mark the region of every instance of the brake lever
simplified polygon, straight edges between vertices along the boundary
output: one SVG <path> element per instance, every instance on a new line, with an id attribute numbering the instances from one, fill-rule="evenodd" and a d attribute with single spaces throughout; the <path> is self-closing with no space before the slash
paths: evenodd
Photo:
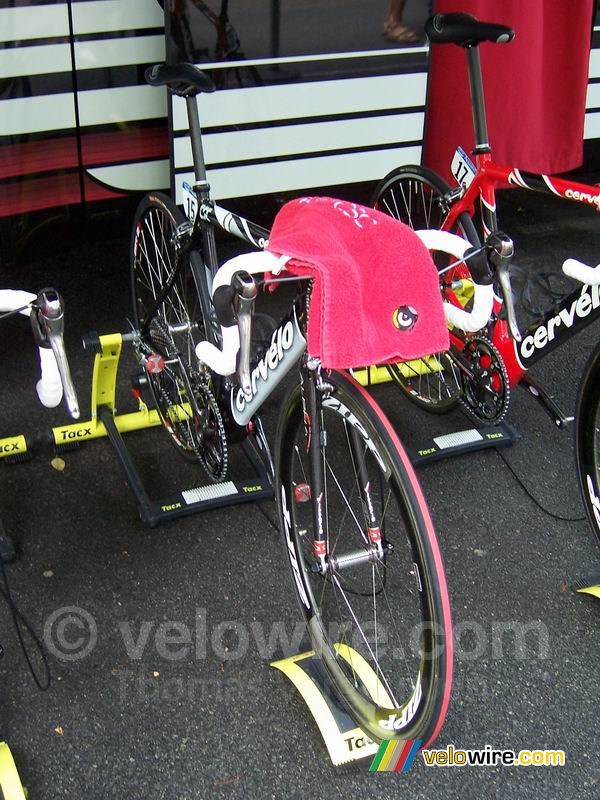
<path id="1" fill-rule="evenodd" d="M 514 245 L 512 239 L 502 232 L 494 232 L 487 239 L 485 245 L 490 263 L 494 266 L 496 275 L 502 294 L 504 306 L 506 310 L 508 326 L 512 338 L 519 343 L 522 339 L 517 322 L 509 271 L 509 266 L 514 254 Z"/>
<path id="2" fill-rule="evenodd" d="M 233 275 L 232 286 L 235 292 L 235 308 L 240 341 L 239 363 L 237 372 L 239 384 L 246 398 L 252 397 L 250 370 L 251 340 L 251 323 L 253 310 L 258 291 L 255 280 L 249 272 L 241 271 Z"/>
<path id="3" fill-rule="evenodd" d="M 41 347 L 51 348 L 55 358 L 63 387 L 65 400 L 70 416 L 75 419 L 79 419 L 80 411 L 76 391 L 72 381 L 64 344 L 63 332 L 64 328 L 64 304 L 61 295 L 53 289 L 42 289 L 32 305 L 32 325 L 37 344 Z"/>

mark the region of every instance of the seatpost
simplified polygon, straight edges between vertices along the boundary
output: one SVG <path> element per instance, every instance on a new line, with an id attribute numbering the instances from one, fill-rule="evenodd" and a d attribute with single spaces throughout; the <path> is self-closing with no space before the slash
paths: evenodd
<path id="1" fill-rule="evenodd" d="M 471 100 L 475 140 L 474 154 L 489 152 L 491 150 L 488 138 L 487 122 L 479 50 L 477 45 L 466 47 L 466 49 Z"/>
<path id="2" fill-rule="evenodd" d="M 190 135 L 195 179 L 197 184 L 206 183 L 206 169 L 201 137 L 201 133 L 197 103 L 196 96 L 188 96 L 186 99 L 187 113 L 190 131 Z"/>
<path id="3" fill-rule="evenodd" d="M 197 101 L 195 96 L 187 96 L 186 102 L 194 169 L 195 183 L 195 189 L 200 204 L 210 201 L 210 189 L 207 179 Z M 218 268 L 218 261 L 213 227 L 207 222 L 200 219 L 201 242 L 207 271 L 208 285 L 210 289 L 212 278 Z M 205 315 L 209 309 L 204 308 Z"/>

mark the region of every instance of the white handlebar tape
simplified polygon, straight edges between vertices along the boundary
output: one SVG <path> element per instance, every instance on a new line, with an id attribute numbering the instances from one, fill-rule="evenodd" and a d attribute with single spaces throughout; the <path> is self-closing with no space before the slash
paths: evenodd
<path id="1" fill-rule="evenodd" d="M 600 284 L 600 264 L 595 267 L 589 266 L 575 259 L 567 259 L 563 264 L 562 269 L 564 274 L 587 285 L 596 285 Z"/>
<path id="2" fill-rule="evenodd" d="M 0 312 L 8 312 L 13 311 L 24 306 L 28 306 L 37 298 L 36 294 L 20 290 L 4 289 L 0 291 Z M 20 312 L 24 315 L 29 316 L 30 311 L 29 307 Z"/>
<path id="3" fill-rule="evenodd" d="M 473 309 L 469 312 L 444 301 L 444 311 L 448 323 L 466 332 L 476 332 L 485 326 L 491 317 L 494 299 L 493 284 L 483 286 L 473 282 L 474 290 Z M 462 259 L 466 251 L 472 247 L 471 243 L 456 235 L 449 232 L 434 230 L 415 231 L 421 240 L 429 250 L 445 252 L 457 259 Z"/>
<path id="4" fill-rule="evenodd" d="M 54 354 L 49 348 L 39 348 L 40 364 L 40 379 L 36 386 L 36 390 L 41 403 L 46 407 L 51 408 L 56 407 L 61 401 L 63 394 L 63 388 L 60 375 Z"/>
<path id="5" fill-rule="evenodd" d="M 235 372 L 237 364 L 237 356 L 240 346 L 239 330 L 237 324 L 228 327 L 220 326 L 223 340 L 223 350 L 204 340 L 196 345 L 196 354 L 200 362 L 205 364 L 218 375 L 229 376 Z M 279 273 L 288 258 L 283 259 L 267 251 L 259 251 L 239 255 L 229 260 L 220 267 L 214 278 L 212 288 L 213 295 L 218 287 L 230 285 L 235 273 L 241 271 L 245 271 L 251 274 L 257 274 L 267 272 Z"/>
<path id="6" fill-rule="evenodd" d="M 61 380 L 54 353 L 49 348 L 38 348 L 40 361 L 40 379 L 36 385 L 36 390 L 41 403 L 46 407 L 56 407 L 62 399 L 63 389 Z M 20 313 L 29 317 L 31 312 L 29 306 L 38 296 L 32 293 L 21 290 L 0 289 L 0 312 L 10 312 L 27 305 Z"/>

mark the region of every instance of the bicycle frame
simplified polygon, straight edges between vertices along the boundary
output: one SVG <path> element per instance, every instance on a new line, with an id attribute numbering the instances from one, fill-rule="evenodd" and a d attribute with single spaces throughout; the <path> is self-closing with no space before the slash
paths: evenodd
<path id="1" fill-rule="evenodd" d="M 552 309 L 541 319 L 527 328 L 520 343 L 515 341 L 509 336 L 505 320 L 497 319 L 491 340 L 499 349 L 506 365 L 511 386 L 517 385 L 527 369 L 553 350 L 578 333 L 600 316 L 600 298 L 598 287 L 582 286 L 577 288 L 563 299 L 556 309 Z M 460 197 L 451 204 L 442 226 L 443 230 L 453 230 L 463 212 L 473 216 L 479 198 L 483 227 L 485 235 L 497 230 L 495 188 L 522 188 L 530 191 L 558 196 L 566 200 L 597 206 L 600 211 L 600 188 L 571 181 L 523 171 L 495 163 L 489 153 L 475 154 L 476 173 L 472 181 Z M 498 303 L 497 312 L 502 307 Z"/>
<path id="2" fill-rule="evenodd" d="M 474 216 L 478 199 L 485 238 L 498 230 L 495 192 L 497 188 L 519 188 L 593 206 L 600 212 L 600 187 L 521 170 L 517 168 L 496 163 L 493 159 L 488 137 L 481 69 L 478 47 L 466 47 L 476 148 L 471 152 L 475 160 L 475 169 L 459 156 L 454 174 L 461 187 L 453 190 L 444 199 L 447 205 L 447 212 L 442 227 L 445 231 L 454 229 L 463 213 Z M 528 368 L 595 320 L 600 317 L 600 299 L 597 287 L 578 287 L 561 301 L 558 307 L 549 311 L 543 318 L 530 326 L 524 333 L 520 343 L 510 337 L 506 321 L 499 317 L 503 302 L 498 299 L 491 337 L 505 362 L 511 387 L 517 385 L 523 378 Z M 472 177 L 468 184 L 462 182 L 470 173 Z M 453 341 L 461 347 L 460 341 L 453 336 Z"/>

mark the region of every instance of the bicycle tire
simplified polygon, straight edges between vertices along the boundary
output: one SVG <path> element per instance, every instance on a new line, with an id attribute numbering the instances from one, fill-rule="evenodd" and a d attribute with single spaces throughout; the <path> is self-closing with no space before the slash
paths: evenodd
<path id="1" fill-rule="evenodd" d="M 142 329 L 145 315 L 173 274 L 175 267 L 175 249 L 172 238 L 176 227 L 186 219 L 183 213 L 167 195 L 158 192 L 145 195 L 136 212 L 131 241 L 131 284 L 134 325 L 140 333 L 142 347 L 163 357 L 166 363 L 160 372 L 145 370 L 157 409 L 171 441 L 182 456 L 189 460 L 201 462 L 211 479 L 217 481 L 223 479 L 227 464 L 223 424 L 219 409 L 209 387 L 200 383 L 196 367 L 195 345 L 205 337 L 206 326 L 200 300 L 198 285 L 204 266 L 200 254 L 193 249 L 186 257 L 187 261 L 183 266 L 171 289 L 160 304 L 146 333 Z M 173 325 L 180 325 L 183 330 L 173 331 Z"/>
<path id="2" fill-rule="evenodd" d="M 449 185 L 433 171 L 417 165 L 405 165 L 395 169 L 383 178 L 375 188 L 371 201 L 372 206 L 397 219 L 415 230 L 442 228 L 446 212 L 440 200 L 450 189 Z M 421 408 L 434 413 L 445 413 L 455 408 L 462 393 L 461 372 L 452 357 L 451 351 L 432 354 L 425 359 L 416 359 L 410 362 L 388 365 L 388 372 L 411 401 Z M 461 214 L 457 226 L 451 231 L 460 235 L 476 247 L 480 242 L 476 229 L 467 212 Z M 455 282 L 471 278 L 468 270 L 464 265 L 444 273 L 441 279 L 442 291 L 448 290 Z M 444 270 L 452 258 L 444 253 L 431 254 L 439 271 Z"/>
<path id="3" fill-rule="evenodd" d="M 588 521 L 595 536 L 596 542 L 600 547 L 600 342 L 595 348 L 588 360 L 579 385 L 576 409 L 575 446 L 576 454 L 576 466 L 580 489 Z"/>
<path id="4" fill-rule="evenodd" d="M 452 635 L 450 607 L 441 555 L 425 501 L 410 461 L 391 426 L 372 397 L 346 373 L 331 372 L 325 377 L 332 390 L 319 401 L 325 434 L 320 447 L 326 474 L 325 497 L 313 498 L 307 480 L 310 475 L 301 387 L 291 387 L 282 405 L 277 434 L 276 492 L 281 528 L 295 593 L 304 615 L 313 650 L 322 657 L 322 663 L 340 700 L 365 733 L 373 739 L 420 739 L 425 747 L 438 735 L 448 707 L 452 676 Z M 365 512 L 356 490 L 356 470 L 361 466 L 368 477 L 368 497 L 381 521 L 385 560 L 338 569 L 332 561 L 368 544 Z M 325 575 L 314 571 L 312 507 L 314 503 L 332 522 L 328 556 L 332 569 Z M 352 436 L 360 445 L 360 449 L 348 447 Z M 375 629 L 375 642 L 369 641 L 369 632 Z M 378 631 L 385 637 L 386 644 L 379 642 Z M 396 640 L 390 644 L 390 632 Z"/>

